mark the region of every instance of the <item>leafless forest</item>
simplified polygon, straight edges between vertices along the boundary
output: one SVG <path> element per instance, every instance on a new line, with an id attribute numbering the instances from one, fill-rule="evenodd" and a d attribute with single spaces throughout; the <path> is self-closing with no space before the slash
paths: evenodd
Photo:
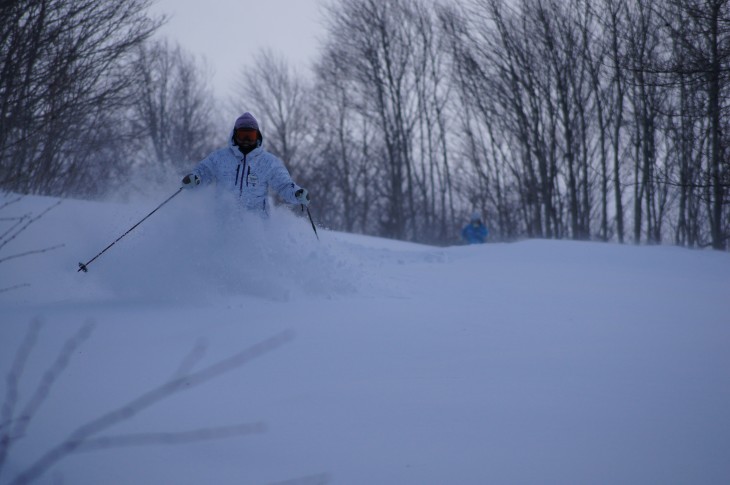
<path id="1" fill-rule="evenodd" d="M 301 76 L 274 51 L 259 52 L 255 68 L 242 69 L 236 95 L 212 92 L 204 66 L 178 46 L 152 36 L 165 19 L 149 17 L 149 0 L 0 0 L 0 189 L 25 194 L 95 198 L 142 170 L 161 180 L 173 179 L 219 144 L 223 137 L 215 131 L 223 102 L 255 113 L 265 130 L 266 147 L 284 160 L 297 181 L 311 191 L 316 221 L 328 228 L 435 244 L 454 244 L 460 227 L 473 210 L 482 211 L 494 241 L 530 237 L 666 244 L 727 250 L 730 233 L 730 0 L 466 0 L 458 3 L 421 0 L 332 0 L 325 11 L 326 40 L 311 71 Z"/>

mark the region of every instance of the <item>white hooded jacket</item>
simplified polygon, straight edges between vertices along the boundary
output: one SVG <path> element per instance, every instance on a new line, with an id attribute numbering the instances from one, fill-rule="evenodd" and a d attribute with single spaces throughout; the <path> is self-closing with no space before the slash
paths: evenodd
<path id="1" fill-rule="evenodd" d="M 192 172 L 200 178 L 201 185 L 208 185 L 214 183 L 218 192 L 229 192 L 238 197 L 243 207 L 250 210 L 258 210 L 267 213 L 267 198 L 269 189 L 275 190 L 285 202 L 292 204 L 299 204 L 294 194 L 301 187 L 294 183 L 288 171 L 280 159 L 263 149 L 260 138 L 258 146 L 247 154 L 243 154 L 233 140 L 233 132 L 230 133 L 228 146 L 212 153 L 200 162 Z"/>

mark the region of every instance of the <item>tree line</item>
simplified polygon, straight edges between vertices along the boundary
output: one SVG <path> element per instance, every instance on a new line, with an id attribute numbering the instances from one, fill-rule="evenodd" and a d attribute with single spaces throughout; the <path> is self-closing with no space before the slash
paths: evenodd
<path id="1" fill-rule="evenodd" d="M 420 0 L 341 0 L 328 3 L 323 17 L 325 35 L 311 72 L 298 72 L 271 50 L 257 53 L 253 67 L 242 67 L 239 84 L 225 104 L 228 118 L 248 109 L 260 120 L 267 148 L 283 159 L 299 183 L 310 188 L 314 199 L 313 213 L 320 224 L 334 229 L 437 244 L 452 244 L 471 211 L 481 211 L 495 239 L 510 240 L 527 237 L 585 239 L 727 249 L 730 232 L 730 178 L 728 116 L 730 33 L 730 6 L 727 0 L 472 0 L 457 3 Z M 222 112 L 198 61 L 175 46 L 150 37 L 163 20 L 147 17 L 145 0 L 77 2 L 72 6 L 53 0 L 4 2 L 0 20 L 1 64 L 0 159 L 3 189 L 27 193 L 95 196 L 140 166 L 162 178 L 199 159 L 225 138 L 214 129 Z"/>
<path id="2" fill-rule="evenodd" d="M 166 19 L 151 17 L 147 12 L 153 0 L 82 0 L 71 2 L 60 0 L 0 0 L 0 177 L 0 189 L 21 193 L 60 196 L 96 197 L 121 184 L 140 167 L 148 178 L 160 178 L 172 168 L 193 158 L 202 157 L 214 146 L 215 104 L 203 70 L 195 59 L 178 47 L 152 36 Z"/>

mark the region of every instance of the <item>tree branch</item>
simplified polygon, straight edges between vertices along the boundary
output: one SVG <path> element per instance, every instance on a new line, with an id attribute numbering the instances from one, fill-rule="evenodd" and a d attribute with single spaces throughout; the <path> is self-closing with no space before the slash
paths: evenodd
<path id="1" fill-rule="evenodd" d="M 2 471 L 12 439 L 11 432 L 14 419 L 14 412 L 18 399 L 18 389 L 19 383 L 24 371 L 27 360 L 36 344 L 41 325 L 40 320 L 33 320 L 27 331 L 25 336 L 18 349 L 12 366 L 6 378 L 7 384 L 7 389 L 5 398 L 0 415 L 0 422 L 4 423 L 0 437 L 0 476 Z"/>
<path id="2" fill-rule="evenodd" d="M 32 250 L 0 258 L 0 263 L 13 259 L 29 255 L 36 254 L 44 253 L 53 250 L 58 249 L 65 246 L 65 244 L 60 244 L 53 246 L 36 250 Z"/>
<path id="3" fill-rule="evenodd" d="M 149 445 L 177 445 L 236 437 L 266 432 L 266 426 L 262 423 L 245 423 L 236 425 L 206 428 L 177 432 L 136 433 L 132 434 L 102 436 L 85 440 L 78 443 L 75 452 L 87 452 L 115 448 Z"/>
<path id="4" fill-rule="evenodd" d="M 30 482 L 44 473 L 52 466 L 71 453 L 82 450 L 86 443 L 96 443 L 97 448 L 105 443 L 104 438 L 100 441 L 92 437 L 113 426 L 129 419 L 159 402 L 179 392 L 193 388 L 231 371 L 279 347 L 293 338 L 293 332 L 287 330 L 264 340 L 232 356 L 217 362 L 197 372 L 189 373 L 164 383 L 121 406 L 79 427 L 59 444 L 53 447 L 11 481 L 9 485 L 17 485 Z M 173 435 L 167 434 L 153 433 L 151 434 L 133 435 L 105 438 L 106 443 L 127 446 L 134 442 L 149 442 L 162 439 L 168 439 Z M 200 430 L 192 432 L 184 432 L 177 437 L 190 440 L 194 433 L 200 433 Z M 212 428 L 207 436 L 224 433 L 223 428 Z M 228 429 L 228 433 L 235 431 L 242 432 L 242 428 L 234 426 Z"/>

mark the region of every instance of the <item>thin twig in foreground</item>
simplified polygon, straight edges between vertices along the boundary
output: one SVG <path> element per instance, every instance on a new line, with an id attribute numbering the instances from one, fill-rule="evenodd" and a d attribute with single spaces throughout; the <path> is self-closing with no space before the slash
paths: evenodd
<path id="1" fill-rule="evenodd" d="M 13 259 L 29 255 L 36 254 L 44 253 L 53 250 L 65 247 L 65 244 L 61 244 L 42 249 L 34 250 L 29 251 L 9 256 L 0 259 L 0 263 Z"/>
<path id="2" fill-rule="evenodd" d="M 162 384 L 134 399 L 126 404 L 99 417 L 81 426 L 71 433 L 64 441 L 53 447 L 11 481 L 9 485 L 18 485 L 31 482 L 47 471 L 52 466 L 66 456 L 79 450 L 82 445 L 94 436 L 115 425 L 131 418 L 144 410 L 173 395 L 200 385 L 208 381 L 233 370 L 279 347 L 293 338 L 293 332 L 287 330 L 260 342 L 232 356 L 217 362 L 197 372 L 190 373 Z"/>
<path id="3" fill-rule="evenodd" d="M 21 227 L 14 233 L 10 236 L 0 242 L 0 249 L 16 238 L 20 234 L 32 224 L 41 218 L 51 210 L 61 204 L 62 200 L 59 200 L 54 204 L 50 206 L 36 216 L 31 218 Z"/>
<path id="4" fill-rule="evenodd" d="M 12 438 L 11 432 L 13 427 L 15 409 L 18 399 L 18 391 L 19 383 L 24 371 L 26 363 L 32 351 L 36 344 L 41 325 L 40 321 L 36 319 L 32 321 L 18 349 L 14 360 L 10 370 L 6 378 L 7 383 L 6 390 L 6 395 L 0 413 L 0 422 L 7 423 L 0 436 L 0 475 L 1 475 L 8 451 Z"/>
<path id="5" fill-rule="evenodd" d="M 0 289 L 0 293 L 1 293 L 21 288 L 25 287 L 29 287 L 31 285 L 28 283 L 21 283 L 23 284 L 18 284 L 8 287 Z"/>
<path id="6" fill-rule="evenodd" d="M 267 427 L 262 423 L 247 423 L 243 424 L 177 432 L 138 433 L 134 434 L 102 436 L 95 438 L 88 439 L 78 444 L 77 452 L 87 452 L 113 448 L 148 445 L 174 445 L 236 437 L 265 432 Z"/>

